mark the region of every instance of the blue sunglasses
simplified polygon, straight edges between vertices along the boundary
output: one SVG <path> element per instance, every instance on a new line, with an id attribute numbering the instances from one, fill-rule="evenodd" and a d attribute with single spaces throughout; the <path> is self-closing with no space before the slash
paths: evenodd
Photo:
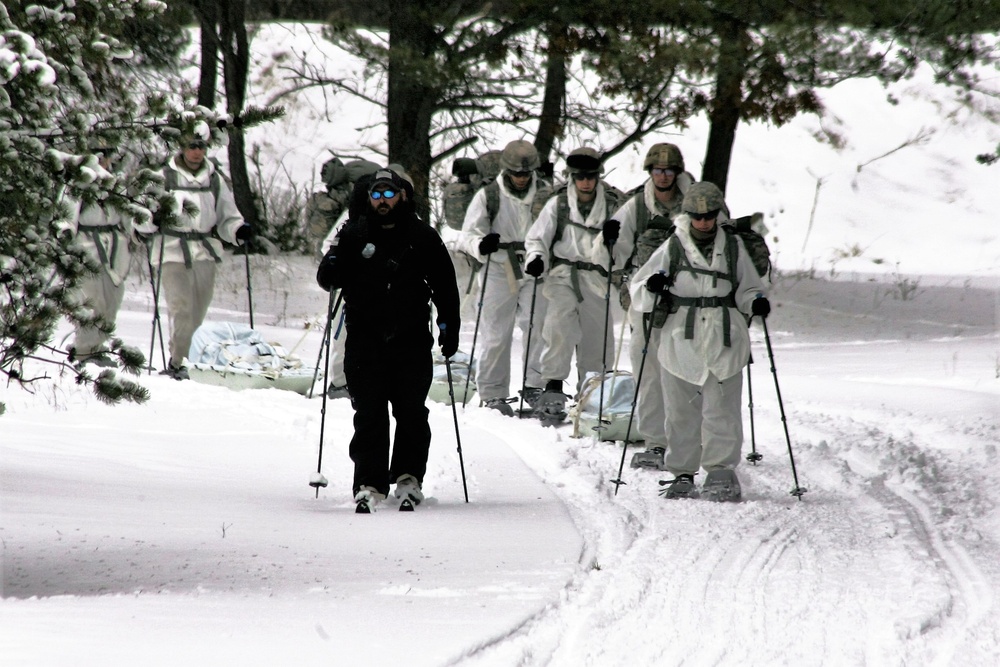
<path id="1" fill-rule="evenodd" d="M 398 195 L 396 191 L 389 189 L 385 190 L 375 191 L 370 192 L 370 197 L 374 200 L 378 200 L 383 198 L 387 199 L 391 199 Z"/>

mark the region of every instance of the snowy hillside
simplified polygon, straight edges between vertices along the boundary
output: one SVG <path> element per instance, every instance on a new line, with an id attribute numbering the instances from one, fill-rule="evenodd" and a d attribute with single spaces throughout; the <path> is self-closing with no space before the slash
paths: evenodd
<path id="1" fill-rule="evenodd" d="M 975 155 L 992 151 L 1000 141 L 1000 128 L 989 119 L 995 114 L 996 98 L 977 94 L 959 103 L 954 93 L 931 86 L 931 73 L 923 69 L 916 79 L 895 84 L 887 91 L 872 81 L 849 81 L 820 93 L 828 112 L 824 118 L 801 116 L 780 129 L 758 123 L 738 128 L 726 197 L 733 212 L 763 211 L 778 266 L 786 271 L 810 270 L 824 276 L 833 272 L 917 275 L 963 275 L 992 278 L 1000 275 L 1000 228 L 995 222 L 1000 206 L 1000 191 L 996 190 L 997 169 L 976 164 Z M 285 105 L 289 116 L 275 125 L 256 129 L 252 134 L 275 173 L 304 185 L 318 181 L 319 166 L 331 154 L 360 156 L 384 163 L 385 137 L 384 112 L 347 95 L 310 89 L 279 97 L 282 91 L 298 89 L 298 79 L 288 79 L 290 66 L 304 53 L 307 61 L 341 77 L 357 70 L 351 59 L 318 36 L 315 27 L 271 26 L 261 29 L 253 42 L 258 74 L 249 103 Z M 683 150 L 689 171 L 699 176 L 708 133 L 707 121 L 699 116 L 687 131 L 658 133 L 609 161 L 606 180 L 625 190 L 643 181 L 642 161 L 646 148 L 657 141 L 671 141 Z M 478 141 L 475 149 L 502 148 L 509 140 L 529 137 L 537 128 L 533 122 L 521 131 L 504 127 Z M 618 137 L 568 138 L 564 155 L 584 140 L 601 149 L 618 141 Z M 983 71 L 984 88 L 1000 92 L 995 70 Z M 443 184 L 450 175 L 450 163 L 437 174 Z"/>

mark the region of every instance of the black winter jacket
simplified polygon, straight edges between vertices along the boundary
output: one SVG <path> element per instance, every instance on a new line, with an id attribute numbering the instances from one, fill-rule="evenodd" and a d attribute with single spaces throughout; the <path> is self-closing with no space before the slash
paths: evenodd
<path id="1" fill-rule="evenodd" d="M 414 344 L 429 337 L 430 301 L 437 307 L 437 324 L 445 323 L 449 330 L 456 331 L 460 328 L 460 303 L 455 272 L 450 256 L 437 232 L 417 217 L 409 206 L 402 204 L 393 216 L 396 223 L 393 228 L 382 228 L 378 215 L 369 208 L 359 218 L 348 221 L 337 236 L 320 265 L 316 280 L 325 289 L 340 288 L 343 292 L 349 341 L 360 336 L 370 337 L 369 342 L 403 340 Z"/>

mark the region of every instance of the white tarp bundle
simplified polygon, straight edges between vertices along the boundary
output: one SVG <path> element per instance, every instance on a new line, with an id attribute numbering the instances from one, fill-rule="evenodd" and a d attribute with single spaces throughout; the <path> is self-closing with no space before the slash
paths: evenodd
<path id="1" fill-rule="evenodd" d="M 603 387 L 603 407 L 602 414 L 605 424 L 599 435 L 593 428 L 598 425 L 598 413 L 601 408 L 601 373 L 589 373 L 582 386 L 578 403 L 568 413 L 574 425 L 574 437 L 594 436 L 603 441 L 625 441 L 635 393 L 635 383 L 632 374 L 626 371 L 610 371 L 604 376 Z M 628 442 L 637 442 L 639 438 L 636 422 L 633 418 Z"/>
<path id="2" fill-rule="evenodd" d="M 475 370 L 470 370 L 469 362 L 470 358 L 468 354 L 458 350 L 450 361 L 454 397 L 457 403 L 466 403 L 471 396 L 476 392 Z M 428 396 L 431 400 L 449 405 L 451 401 L 447 373 L 448 369 L 444 359 L 439 352 L 435 352 L 432 383 Z M 467 394 L 465 391 L 467 384 L 468 388 Z"/>
<path id="3" fill-rule="evenodd" d="M 205 322 L 194 334 L 188 356 L 188 369 L 192 379 L 207 383 L 238 389 L 271 387 L 290 390 L 305 394 L 309 391 L 316 369 L 305 366 L 297 356 L 287 353 L 279 344 L 266 342 L 259 332 L 242 323 L 220 322 Z"/>

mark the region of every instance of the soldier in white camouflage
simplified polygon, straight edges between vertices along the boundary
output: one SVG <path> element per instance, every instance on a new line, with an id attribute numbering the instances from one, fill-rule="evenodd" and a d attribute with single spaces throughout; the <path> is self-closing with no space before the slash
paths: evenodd
<path id="1" fill-rule="evenodd" d="M 647 349 L 647 360 L 643 368 L 635 412 L 637 433 L 646 444 L 646 451 L 634 454 L 631 467 L 660 468 L 667 446 L 665 433 L 666 405 L 660 388 L 660 375 L 662 370 L 655 360 L 660 339 L 660 328 L 650 328 L 642 313 L 629 309 L 629 275 L 639 269 L 673 232 L 673 220 L 681 211 L 682 197 L 695 179 L 686 171 L 682 152 L 676 145 L 669 143 L 656 143 L 647 150 L 643 165 L 649 176 L 644 184 L 633 190 L 627 201 L 613 216 L 620 224 L 620 234 L 615 249 L 627 261 L 622 283 L 622 305 L 628 314 L 631 331 L 629 352 L 633 373 L 637 375 L 643 358 L 643 348 Z M 650 343 L 645 347 L 645 334 L 648 330 Z"/>
<path id="2" fill-rule="evenodd" d="M 572 393 L 576 395 L 588 373 L 600 373 L 613 354 L 614 342 L 613 327 L 608 317 L 606 300 L 610 260 L 604 237 L 605 222 L 619 207 L 621 193 L 600 178 L 604 170 L 602 156 L 592 147 L 579 147 L 566 157 L 567 185 L 550 198 L 528 233 L 526 241 L 527 262 L 526 273 L 536 277 L 546 274 L 544 293 L 548 303 L 542 334 L 541 376 L 545 380 L 544 391 L 537 399 L 536 414 L 545 426 L 560 423 L 566 416 L 566 396 L 563 384 L 570 374 L 574 352 L 576 356 L 577 384 Z"/>
<path id="3" fill-rule="evenodd" d="M 527 340 L 529 327 L 532 323 L 532 298 L 535 293 L 534 322 L 543 322 L 547 302 L 541 290 L 534 291 L 535 280 L 523 273 L 525 236 L 552 190 L 537 173 L 540 163 L 538 152 L 530 142 L 517 140 L 507 144 L 501 155 L 502 172 L 499 178 L 479 190 L 469 206 L 463 226 L 463 250 L 485 265 L 489 257 L 490 266 L 479 271 L 482 307 L 479 334 L 481 345 L 477 350 L 476 369 L 477 388 L 480 398 L 488 408 L 495 409 L 507 416 L 514 416 L 509 401 L 511 379 L 511 346 L 515 324 L 522 330 L 522 340 Z M 542 386 L 539 370 L 540 345 L 533 343 L 527 351 L 526 387 L 538 389 Z"/>
<path id="4" fill-rule="evenodd" d="M 741 406 L 743 369 L 749 361 L 750 348 L 748 316 L 766 317 L 770 311 L 766 288 L 740 235 L 720 224 L 720 214 L 727 208 L 721 190 L 711 182 L 694 183 L 683 197 L 681 214 L 674 218 L 675 231 L 633 276 L 631 292 L 633 310 L 652 316 L 656 306 L 663 305 L 667 314 L 655 357 L 646 359 L 646 368 L 661 368 L 659 389 L 667 406 L 665 426 L 667 449 L 663 467 L 676 476 L 662 494 L 668 498 L 693 498 L 700 495 L 693 478 L 701 469 L 708 473 L 701 492 L 713 500 L 738 501 L 742 495 L 735 469 L 740 463 L 743 438 Z"/>

